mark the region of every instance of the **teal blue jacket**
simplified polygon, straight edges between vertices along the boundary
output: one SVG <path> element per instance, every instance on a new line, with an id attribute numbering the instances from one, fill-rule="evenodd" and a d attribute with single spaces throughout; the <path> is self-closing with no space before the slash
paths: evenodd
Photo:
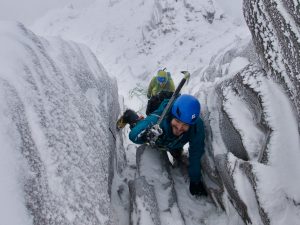
<path id="1" fill-rule="evenodd" d="M 163 130 L 163 134 L 159 137 L 155 144 L 157 147 L 161 147 L 171 152 L 178 151 L 187 143 L 189 143 L 189 177 L 192 182 L 199 182 L 201 179 L 201 171 L 200 162 L 201 158 L 204 153 L 204 144 L 205 134 L 203 120 L 199 117 L 194 125 L 191 125 L 188 131 L 178 137 L 173 135 L 172 130 L 170 123 L 173 118 L 170 111 L 163 120 L 160 126 Z M 164 100 L 158 109 L 148 116 L 143 120 L 139 121 L 131 130 L 129 134 L 129 139 L 133 142 L 137 144 L 144 144 L 143 138 L 141 138 L 141 133 L 147 128 L 157 123 L 159 117 L 162 113 L 168 102 L 168 100 Z"/>

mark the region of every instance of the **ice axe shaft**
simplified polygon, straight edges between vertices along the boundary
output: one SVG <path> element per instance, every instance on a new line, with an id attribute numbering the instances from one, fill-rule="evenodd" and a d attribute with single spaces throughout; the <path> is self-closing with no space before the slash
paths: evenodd
<path id="1" fill-rule="evenodd" d="M 184 78 L 182 78 L 182 79 L 177 87 L 175 91 L 171 97 L 167 105 L 161 115 L 157 123 L 159 125 L 160 125 L 162 121 L 168 112 L 171 106 L 176 98 L 180 92 L 182 88 L 186 81 L 188 81 L 190 77 L 190 73 L 187 71 L 182 71 L 180 72 L 184 74 Z"/>
<path id="2" fill-rule="evenodd" d="M 167 155 L 168 159 L 172 166 L 174 166 L 175 162 L 175 159 L 174 158 L 169 151 L 167 151 Z"/>

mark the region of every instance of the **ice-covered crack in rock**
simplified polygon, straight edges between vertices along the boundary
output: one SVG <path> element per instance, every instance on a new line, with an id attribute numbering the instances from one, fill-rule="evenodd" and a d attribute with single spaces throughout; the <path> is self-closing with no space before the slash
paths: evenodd
<path id="1" fill-rule="evenodd" d="M 171 177 L 166 152 L 157 150 L 145 145 L 142 145 L 137 150 L 137 159 L 138 177 L 129 183 L 129 187 L 131 195 L 131 213 L 130 217 L 131 219 L 130 224 L 153 224 L 157 225 L 162 224 L 175 224 L 181 225 L 185 224 L 183 216 L 178 206 L 176 193 L 174 187 L 174 183 Z"/>
<path id="2" fill-rule="evenodd" d="M 116 153 L 116 135 L 114 126 L 119 110 L 116 81 L 111 79 L 91 51 L 85 46 L 55 38 L 44 38 L 37 36 L 20 24 L 8 23 L 0 23 L 0 60 L 1 64 L 0 75 L 0 91 L 1 143 L 4 139 L 7 147 L 1 148 L 1 152 L 16 158 L 14 173 L 6 175 L 18 185 L 19 200 L 13 203 L 21 209 L 29 224 L 114 224 L 114 217 L 110 200 L 110 191 L 114 173 L 122 171 L 124 164 L 124 153 L 121 149 Z M 8 216 L 14 214 L 13 208 L 7 207 L 5 219 L 9 222 L 16 219 Z M 7 195 L 15 195 L 7 188 Z M 6 204 L 4 200 L 0 204 Z"/>

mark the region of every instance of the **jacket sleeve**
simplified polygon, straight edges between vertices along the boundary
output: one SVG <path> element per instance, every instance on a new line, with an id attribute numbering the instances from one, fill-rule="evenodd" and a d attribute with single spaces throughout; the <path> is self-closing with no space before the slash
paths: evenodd
<path id="1" fill-rule="evenodd" d="M 155 78 L 154 76 L 150 82 L 149 86 L 148 87 L 147 95 L 148 99 L 151 98 L 152 94 L 152 90 L 154 86 Z"/>
<path id="2" fill-rule="evenodd" d="M 190 181 L 195 182 L 197 183 L 201 181 L 201 169 L 200 160 L 204 153 L 204 148 L 205 146 L 204 141 L 205 137 L 205 133 L 203 121 L 199 117 L 197 124 L 196 122 L 196 127 L 191 127 L 191 133 L 189 145 L 189 173 Z"/>
<path id="3" fill-rule="evenodd" d="M 159 108 L 149 115 L 144 119 L 138 122 L 131 130 L 129 134 L 129 139 L 133 142 L 137 144 L 142 144 L 144 143 L 141 137 L 141 133 L 146 129 L 151 126 L 152 126 L 157 123 L 158 120 L 164 109 L 168 103 L 169 99 L 165 99 L 161 104 L 159 107 Z"/>
<path id="4" fill-rule="evenodd" d="M 129 139 L 133 142 L 137 144 L 142 144 L 144 143 L 141 137 L 141 133 L 146 129 L 149 127 L 153 126 L 158 120 L 159 118 L 160 117 L 153 114 L 148 115 L 145 119 L 138 122 L 131 130 L 129 134 Z"/>

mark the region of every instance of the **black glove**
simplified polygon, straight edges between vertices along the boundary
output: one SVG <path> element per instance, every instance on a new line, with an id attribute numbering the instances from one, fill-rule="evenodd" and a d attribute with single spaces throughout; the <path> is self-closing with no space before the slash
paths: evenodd
<path id="1" fill-rule="evenodd" d="M 147 128 L 141 135 L 142 135 L 142 139 L 144 142 L 148 142 L 151 145 L 155 145 L 155 143 L 158 138 L 163 132 L 161 128 L 160 128 L 158 124 L 156 124 L 151 127 Z"/>
<path id="2" fill-rule="evenodd" d="M 196 182 L 190 182 L 190 184 L 189 189 L 191 194 L 195 196 L 207 196 L 207 193 L 203 186 L 202 182 L 194 183 Z"/>

